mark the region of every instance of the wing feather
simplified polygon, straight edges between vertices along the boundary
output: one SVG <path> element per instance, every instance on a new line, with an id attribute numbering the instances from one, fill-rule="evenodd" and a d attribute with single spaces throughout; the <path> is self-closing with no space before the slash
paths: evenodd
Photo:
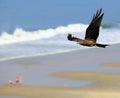
<path id="1" fill-rule="evenodd" d="M 85 40 L 86 39 L 91 39 L 96 41 L 99 35 L 99 30 L 101 23 L 104 13 L 100 13 L 102 12 L 102 8 L 99 10 L 97 10 L 96 14 L 94 14 L 93 18 L 90 24 L 86 30 Z"/>

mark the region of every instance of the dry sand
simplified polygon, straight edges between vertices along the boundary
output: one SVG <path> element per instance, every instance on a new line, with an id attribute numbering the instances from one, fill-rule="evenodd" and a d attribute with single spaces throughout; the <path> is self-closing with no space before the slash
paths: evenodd
<path id="1" fill-rule="evenodd" d="M 110 62 L 112 63 L 108 63 L 102 64 L 103 66 L 112 67 L 120 67 L 120 62 Z"/>
<path id="2" fill-rule="evenodd" d="M 35 86 L 23 84 L 22 86 L 17 86 L 1 85 L 0 88 L 0 96 L 7 96 L 7 98 L 11 96 L 13 96 L 23 98 L 120 98 L 120 68 L 118 67 L 108 67 L 100 66 L 106 64 L 110 66 L 114 66 L 119 65 L 120 52 L 119 54 L 120 45 L 114 45 L 105 49 L 98 48 L 85 50 L 78 51 L 67 53 L 52 55 L 40 57 L 39 56 L 30 58 L 19 59 L 15 59 L 1 62 L 0 63 L 1 64 L 5 66 L 10 64 L 14 64 L 16 66 L 20 64 L 24 65 L 28 64 L 29 66 L 30 67 L 35 65 L 35 69 L 34 67 L 31 68 L 30 72 L 32 76 L 31 81 L 33 77 L 36 72 L 39 77 L 41 73 L 37 73 L 37 68 L 39 70 L 49 71 L 51 72 L 47 75 L 50 77 L 54 77 L 65 79 L 77 81 L 75 80 L 85 80 L 94 81 L 89 85 L 88 85 L 80 87 L 72 87 L 69 85 L 64 87 L 62 86 L 38 86 L 40 85 Z M 24 70 L 28 72 L 29 72 L 28 70 Z M 40 65 L 42 66 L 37 66 Z"/>

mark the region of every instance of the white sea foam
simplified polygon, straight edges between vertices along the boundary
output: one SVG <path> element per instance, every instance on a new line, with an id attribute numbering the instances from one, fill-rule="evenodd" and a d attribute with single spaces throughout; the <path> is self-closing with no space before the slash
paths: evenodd
<path id="1" fill-rule="evenodd" d="M 15 43 L 28 41 L 37 40 L 48 39 L 52 37 L 54 37 L 58 35 L 58 36 L 60 35 L 64 35 L 70 33 L 78 34 L 78 36 L 82 36 L 84 38 L 85 31 L 88 25 L 84 24 L 70 24 L 67 26 L 60 26 L 56 28 L 55 29 L 51 28 L 44 30 L 30 31 L 26 31 L 21 28 L 16 28 L 14 32 L 12 33 L 14 34 L 10 34 L 6 32 L 3 32 L 0 37 L 0 45 Z M 105 29 L 101 29 L 101 31 L 99 32 L 101 32 L 98 40 L 101 41 L 105 41 L 107 44 L 107 42 L 110 43 L 120 43 L 120 29 L 116 28 L 103 28 Z"/>
<path id="2" fill-rule="evenodd" d="M 26 41 L 36 40 L 41 39 L 45 39 L 53 37 L 59 34 L 64 34 L 76 32 L 84 32 L 87 26 L 88 25 L 80 24 L 71 24 L 67 26 L 60 26 L 54 29 L 50 28 L 46 30 L 29 31 L 26 31 L 21 28 L 16 28 L 14 32 L 12 33 L 14 34 L 10 34 L 6 32 L 3 32 L 1 36 L 0 37 L 0 45 L 15 43 Z"/>
<path id="3" fill-rule="evenodd" d="M 107 29 L 102 29 L 100 34 L 98 38 L 98 42 L 111 44 L 115 44 L 120 43 L 120 29 L 116 28 L 111 28 Z"/>

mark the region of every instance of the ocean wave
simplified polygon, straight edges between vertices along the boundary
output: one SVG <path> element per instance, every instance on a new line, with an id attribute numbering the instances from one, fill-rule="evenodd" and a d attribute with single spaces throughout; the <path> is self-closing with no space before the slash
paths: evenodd
<path id="1" fill-rule="evenodd" d="M 84 39 L 85 35 L 85 31 L 88 26 L 87 24 L 70 24 L 66 26 L 60 26 L 56 28 L 51 28 L 44 30 L 30 31 L 26 31 L 20 28 L 16 28 L 12 35 L 4 31 L 0 37 L 0 61 L 7 60 L 11 59 L 28 57 L 33 56 L 41 55 L 46 55 L 60 53 L 81 49 L 88 49 L 90 48 L 79 45 L 67 40 L 67 38 L 66 38 L 68 33 L 72 33 L 73 35 Z M 98 43 L 109 44 L 115 44 L 120 43 L 120 29 L 118 28 L 105 28 L 101 27 L 100 29 L 100 33 L 97 41 Z"/>
<path id="2" fill-rule="evenodd" d="M 9 44 L 21 42 L 26 41 L 45 39 L 53 37 L 59 34 L 63 34 L 62 35 L 64 34 L 78 32 L 84 32 L 88 25 L 82 24 L 70 24 L 67 26 L 60 26 L 56 28 L 55 29 L 51 28 L 44 30 L 30 31 L 26 31 L 21 28 L 16 28 L 13 33 L 14 34 L 10 34 L 7 32 L 3 32 L 0 37 L 0 45 Z"/>
<path id="3" fill-rule="evenodd" d="M 59 37 L 57 36 L 67 36 L 68 33 L 71 33 L 78 36 L 82 38 L 84 38 L 85 34 L 85 31 L 88 26 L 88 24 L 70 24 L 66 26 L 60 26 L 53 29 L 54 28 L 49 28 L 45 30 L 28 31 L 23 30 L 25 29 L 20 28 L 16 28 L 12 34 L 10 34 L 7 32 L 3 32 L 0 37 L 0 45 L 12 44 L 15 43 L 26 42 L 36 40 L 43 40 L 52 39 L 50 38 L 55 39 Z M 119 41 L 120 35 L 120 30 L 119 28 L 120 24 L 117 24 L 117 26 L 113 25 L 117 28 L 115 28 L 112 26 L 111 28 L 106 26 L 106 27 L 102 25 L 100 32 L 101 32 L 99 38 L 97 39 L 101 42 L 103 41 L 107 43 L 120 43 L 120 39 Z M 59 40 L 58 38 L 57 40 Z M 52 41 L 54 41 L 53 39 Z"/>
<path id="4" fill-rule="evenodd" d="M 112 23 L 106 24 L 102 24 L 102 28 L 106 28 L 104 29 L 109 28 L 120 28 L 120 23 L 119 22 L 117 23 Z"/>

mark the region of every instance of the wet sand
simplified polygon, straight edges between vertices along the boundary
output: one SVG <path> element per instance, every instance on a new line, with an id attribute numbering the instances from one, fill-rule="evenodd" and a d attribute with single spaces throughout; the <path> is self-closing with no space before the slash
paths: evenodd
<path id="1" fill-rule="evenodd" d="M 67 53 L 55 54 L 56 55 L 39 56 L 23 58 L 7 60 L 5 61 L 0 61 L 0 68 L 1 66 L 0 73 L 0 77 L 3 81 L 0 85 L 0 96 L 7 96 L 7 98 L 11 97 L 11 96 L 23 98 L 34 98 L 32 97 L 39 98 L 120 98 L 120 77 L 120 67 L 115 65 L 119 65 L 120 51 L 119 53 L 120 45 L 120 44 L 116 45 L 113 45 L 104 49 L 100 48 L 94 48 L 83 50 L 75 51 Z M 21 86 L 10 86 L 6 84 L 8 79 L 14 79 L 17 73 L 19 73 L 20 71 L 23 75 L 23 85 Z M 104 66 L 102 65 L 107 65 L 108 66 Z"/>
<path id="2" fill-rule="evenodd" d="M 112 63 L 108 63 L 102 64 L 103 66 L 114 67 L 120 67 L 120 62 L 110 62 Z"/>
<path id="3" fill-rule="evenodd" d="M 54 72 L 53 76 L 58 77 L 71 79 L 78 80 L 90 80 L 94 82 L 95 83 L 93 83 L 90 85 L 84 87 L 80 87 L 80 88 L 84 89 L 82 88 L 92 90 L 108 91 L 120 91 L 120 83 L 117 81 L 120 81 L 120 74 L 113 73 L 97 72 L 64 72 L 62 73 L 57 73 L 55 74 Z"/>

